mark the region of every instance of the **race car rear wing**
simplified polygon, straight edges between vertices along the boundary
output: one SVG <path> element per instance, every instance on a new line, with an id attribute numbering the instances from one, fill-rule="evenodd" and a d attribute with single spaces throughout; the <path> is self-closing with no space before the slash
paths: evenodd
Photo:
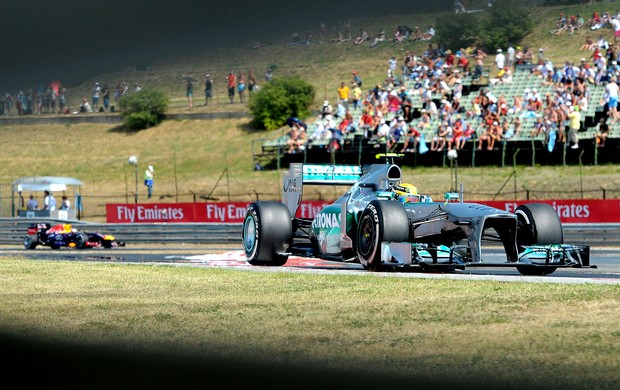
<path id="1" fill-rule="evenodd" d="M 362 171 L 359 166 L 351 165 L 333 165 L 311 164 L 291 163 L 289 167 L 289 171 L 284 173 L 283 180 L 282 202 L 288 207 L 292 217 L 296 216 L 297 209 L 302 199 L 303 188 L 304 184 L 308 185 L 352 185 L 356 183 L 362 175 Z"/>
<path id="2" fill-rule="evenodd" d="M 303 184 L 328 185 L 354 185 L 359 179 L 361 177 L 362 171 L 359 166 L 351 165 L 329 165 L 307 164 L 302 166 L 303 180 Z"/>

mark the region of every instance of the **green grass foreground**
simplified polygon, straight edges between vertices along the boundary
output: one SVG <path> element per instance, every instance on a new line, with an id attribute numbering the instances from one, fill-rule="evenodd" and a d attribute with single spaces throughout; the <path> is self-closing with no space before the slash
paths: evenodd
<path id="1" fill-rule="evenodd" d="M 292 387 L 307 388 L 320 384 L 368 387 L 378 383 L 400 386 L 470 388 L 482 386 L 512 388 L 617 388 L 620 378 L 620 332 L 617 320 L 620 316 L 620 286 L 603 285 L 572 285 L 412 279 L 366 275 L 313 275 L 285 272 L 268 273 L 206 268 L 23 260 L 18 258 L 4 258 L 0 263 L 0 332 L 28 351 L 26 360 L 36 359 L 38 347 L 47 356 L 61 355 L 48 364 L 70 365 L 74 358 L 80 369 L 72 369 L 63 380 L 70 385 L 70 377 L 94 370 L 101 378 L 91 377 L 92 384 L 109 385 L 123 372 L 141 384 L 151 381 L 157 387 L 167 385 L 172 367 L 194 368 L 211 381 L 229 384 L 262 386 L 285 385 L 278 378 L 300 381 Z M 107 376 L 111 365 L 119 371 Z M 143 365 L 134 371 L 130 362 Z M 186 373 L 179 381 L 193 377 Z"/>

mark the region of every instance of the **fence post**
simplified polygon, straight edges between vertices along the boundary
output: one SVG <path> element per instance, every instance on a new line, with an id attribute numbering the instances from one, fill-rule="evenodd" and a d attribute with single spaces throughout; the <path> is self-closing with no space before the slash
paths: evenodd
<path id="1" fill-rule="evenodd" d="M 580 187 L 581 199 L 584 199 L 583 183 L 582 168 L 582 157 L 585 151 L 586 150 L 582 150 L 579 156 L 579 171 L 580 183 Z"/>
<path id="2" fill-rule="evenodd" d="M 594 143 L 594 165 L 597 166 L 598 164 L 598 146 L 596 140 Z"/>
<path id="3" fill-rule="evenodd" d="M 567 142 L 565 140 L 565 142 L 562 149 L 563 151 L 563 166 L 566 166 L 566 153 L 567 147 L 566 147 Z"/>

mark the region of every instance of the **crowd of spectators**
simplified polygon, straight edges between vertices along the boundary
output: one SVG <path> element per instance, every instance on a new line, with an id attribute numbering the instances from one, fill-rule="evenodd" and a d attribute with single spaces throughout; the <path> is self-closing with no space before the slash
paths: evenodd
<path id="1" fill-rule="evenodd" d="M 583 129 L 584 116 L 591 105 L 605 107 L 604 116 L 597 126 L 596 141 L 601 148 L 613 127 L 620 119 L 617 108 L 620 53 L 615 41 L 611 44 L 604 38 L 611 29 L 617 38 L 620 16 L 603 13 L 604 17 L 585 21 L 577 15 L 558 22 L 558 27 L 566 26 L 566 30 L 585 28 L 599 31 L 600 37 L 593 47 L 581 48 L 593 52 L 576 64 L 570 61 L 556 67 L 546 55 L 544 48 L 533 49 L 527 46 L 512 46 L 496 49 L 492 67 L 488 73 L 489 82 L 464 101 L 463 83 L 465 78 L 472 82 L 483 78 L 485 60 L 489 55 L 484 49 L 475 47 L 462 48 L 453 52 L 432 43 L 420 55 L 407 51 L 399 62 L 395 56 L 387 60 L 385 81 L 370 88 L 361 89 L 361 80 L 355 71 L 356 79 L 341 82 L 335 90 L 335 107 L 325 100 L 320 114 L 307 130 L 300 145 L 316 143 L 329 150 L 338 150 L 347 134 L 356 134 L 385 146 L 387 150 L 413 153 L 427 149 L 419 144 L 429 142 L 429 151 L 461 150 L 469 140 L 478 149 L 496 150 L 503 142 L 518 138 L 539 140 L 551 151 L 555 147 L 580 149 L 579 134 Z M 512 96 L 495 93 L 497 86 L 512 83 L 514 72 L 526 72 L 533 85 L 543 85 L 546 92 L 542 95 L 535 87 L 525 88 Z M 602 100 L 592 101 L 592 88 L 605 88 Z M 422 103 L 413 107 L 414 99 Z M 362 29 L 359 38 L 367 36 Z"/>
<path id="2" fill-rule="evenodd" d="M 118 82 L 113 91 L 106 84 L 100 85 L 96 82 L 88 96 L 84 96 L 78 101 L 70 101 L 66 88 L 62 86 L 60 82 L 52 82 L 46 87 L 41 85 L 35 88 L 20 89 L 14 95 L 6 92 L 0 94 L 0 115 L 29 115 L 82 113 L 103 112 L 109 112 L 114 110 L 114 103 L 118 108 L 118 103 L 122 97 L 141 90 L 140 84 L 134 83 L 133 89 L 125 82 Z M 114 101 L 110 100 L 113 94 Z"/>

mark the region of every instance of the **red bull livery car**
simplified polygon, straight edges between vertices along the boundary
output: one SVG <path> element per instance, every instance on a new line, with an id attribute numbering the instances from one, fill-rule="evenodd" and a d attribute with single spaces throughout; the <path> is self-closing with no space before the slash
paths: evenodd
<path id="1" fill-rule="evenodd" d="M 58 249 L 61 247 L 65 247 L 83 249 L 98 247 L 110 248 L 120 246 L 125 246 L 124 242 L 115 240 L 112 235 L 95 232 L 81 232 L 73 228 L 71 224 L 60 224 L 53 226 L 47 223 L 40 223 L 38 224 L 31 224 L 28 229 L 28 235 L 24 237 L 24 247 L 27 249 L 35 249 L 38 245 L 47 246 L 53 249 Z"/>

